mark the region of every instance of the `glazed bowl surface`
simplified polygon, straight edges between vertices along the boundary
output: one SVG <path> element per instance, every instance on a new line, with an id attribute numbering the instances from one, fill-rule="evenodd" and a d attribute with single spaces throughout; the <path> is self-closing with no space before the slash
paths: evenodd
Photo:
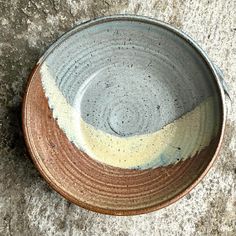
<path id="1" fill-rule="evenodd" d="M 177 200 L 193 188 L 207 172 L 215 159 L 223 134 L 225 118 L 224 97 L 216 69 L 203 51 L 190 37 L 168 25 L 150 18 L 134 16 L 112 16 L 90 21 L 75 27 L 52 44 L 38 62 L 30 78 L 23 106 L 23 126 L 26 142 L 34 163 L 47 181 L 53 188 L 67 199 L 85 208 L 102 213 L 120 215 L 128 215 L 146 213 L 163 207 Z"/>

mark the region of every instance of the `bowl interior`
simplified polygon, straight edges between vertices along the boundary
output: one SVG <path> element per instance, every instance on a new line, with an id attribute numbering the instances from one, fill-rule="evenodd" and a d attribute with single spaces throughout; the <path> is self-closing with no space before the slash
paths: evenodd
<path id="1" fill-rule="evenodd" d="M 215 153 L 221 133 L 222 123 L 222 106 L 217 85 L 212 72 L 202 56 L 189 42 L 173 31 L 162 25 L 147 20 L 121 19 L 116 20 L 102 20 L 79 26 L 63 36 L 49 49 L 34 72 L 26 94 L 24 123 L 27 142 L 35 162 L 44 176 L 56 190 L 73 202 L 90 209 L 106 213 L 126 214 L 127 212 L 138 213 L 160 207 L 179 196 L 197 180 L 207 168 Z"/>

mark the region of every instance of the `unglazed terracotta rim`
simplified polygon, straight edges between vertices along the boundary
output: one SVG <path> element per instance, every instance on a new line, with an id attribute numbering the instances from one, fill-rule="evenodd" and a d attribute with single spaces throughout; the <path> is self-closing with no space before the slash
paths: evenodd
<path id="1" fill-rule="evenodd" d="M 207 55 L 200 47 L 191 37 L 179 30 L 164 22 L 148 17 L 133 15 L 115 15 L 113 16 L 109 16 L 97 18 L 96 19 L 84 22 L 76 26 L 69 31 L 65 33 L 56 40 L 46 51 L 35 66 L 30 75 L 27 83 L 26 90 L 23 100 L 22 111 L 22 120 L 23 132 L 28 151 L 36 167 L 40 173 L 50 186 L 57 192 L 65 198 L 71 202 L 83 208 L 99 213 L 113 215 L 121 215 L 125 216 L 143 214 L 158 210 L 167 206 L 175 202 L 187 194 L 201 181 L 211 168 L 217 157 L 222 143 L 225 130 L 226 114 L 225 101 L 225 97 L 223 89 L 221 85 L 220 78 L 216 70 L 214 64 L 210 60 Z M 54 49 L 56 47 L 64 40 L 64 37 L 67 37 L 74 33 L 74 31 L 80 31 L 91 26 L 106 22 L 115 21 L 134 21 L 141 22 L 158 26 L 158 27 L 162 27 L 174 33 L 190 44 L 193 48 L 202 58 L 206 63 L 208 67 L 213 74 L 215 83 L 217 84 L 220 100 L 222 120 L 221 129 L 218 145 L 214 154 L 209 163 L 203 172 L 187 187 L 183 191 L 172 198 L 162 202 L 153 206 L 132 210 L 114 210 L 106 209 L 91 205 L 81 201 L 75 198 L 64 191 L 57 185 L 53 181 L 45 172 L 41 167 L 38 161 L 34 156 L 31 145 L 29 141 L 25 119 L 27 109 L 26 107 L 26 103 L 28 91 L 30 87 L 32 79 L 37 68 Z"/>

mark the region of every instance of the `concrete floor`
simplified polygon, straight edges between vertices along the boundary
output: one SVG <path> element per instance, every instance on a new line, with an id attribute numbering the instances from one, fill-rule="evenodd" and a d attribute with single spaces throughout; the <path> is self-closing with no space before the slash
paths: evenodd
<path id="1" fill-rule="evenodd" d="M 101 1 L 83 0 L 79 1 L 69 0 L 45 0 L 41 1 L 31 0 L 9 0 L 0 2 L 0 135 L 0 235 L 94 235 L 117 235 L 121 236 L 136 235 L 236 235 L 236 108 L 235 104 L 236 90 L 236 0 L 202 0 L 198 1 L 188 0 L 151 0 L 147 1 L 135 0 L 111 0 Z M 132 13 L 151 16 L 169 23 L 191 35 L 209 55 L 212 60 L 224 71 L 226 80 L 230 86 L 232 99 L 232 105 L 228 102 L 229 111 L 224 142 L 218 160 L 203 181 L 187 196 L 168 208 L 146 215 L 130 217 L 115 217 L 97 214 L 80 208 L 68 202 L 48 187 L 46 183 L 39 175 L 26 152 L 21 131 L 21 101 L 28 75 L 41 54 L 58 36 L 83 20 L 104 15 L 118 14 L 119 13 Z"/>

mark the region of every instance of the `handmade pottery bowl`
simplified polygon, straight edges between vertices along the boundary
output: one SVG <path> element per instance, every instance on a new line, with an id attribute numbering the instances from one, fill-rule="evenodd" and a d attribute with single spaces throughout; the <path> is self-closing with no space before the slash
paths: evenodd
<path id="1" fill-rule="evenodd" d="M 219 72 L 200 48 L 190 37 L 166 24 L 146 17 L 130 16 L 114 16 L 93 20 L 77 26 L 65 34 L 50 47 L 38 62 L 30 78 L 23 106 L 23 129 L 29 151 L 36 166 L 47 181 L 53 188 L 67 199 L 78 205 L 91 210 L 107 214 L 124 215 L 140 214 L 159 209 L 177 200 L 188 192 L 202 179 L 214 161 L 222 139 L 225 121 L 224 95 L 221 85 Z"/>

